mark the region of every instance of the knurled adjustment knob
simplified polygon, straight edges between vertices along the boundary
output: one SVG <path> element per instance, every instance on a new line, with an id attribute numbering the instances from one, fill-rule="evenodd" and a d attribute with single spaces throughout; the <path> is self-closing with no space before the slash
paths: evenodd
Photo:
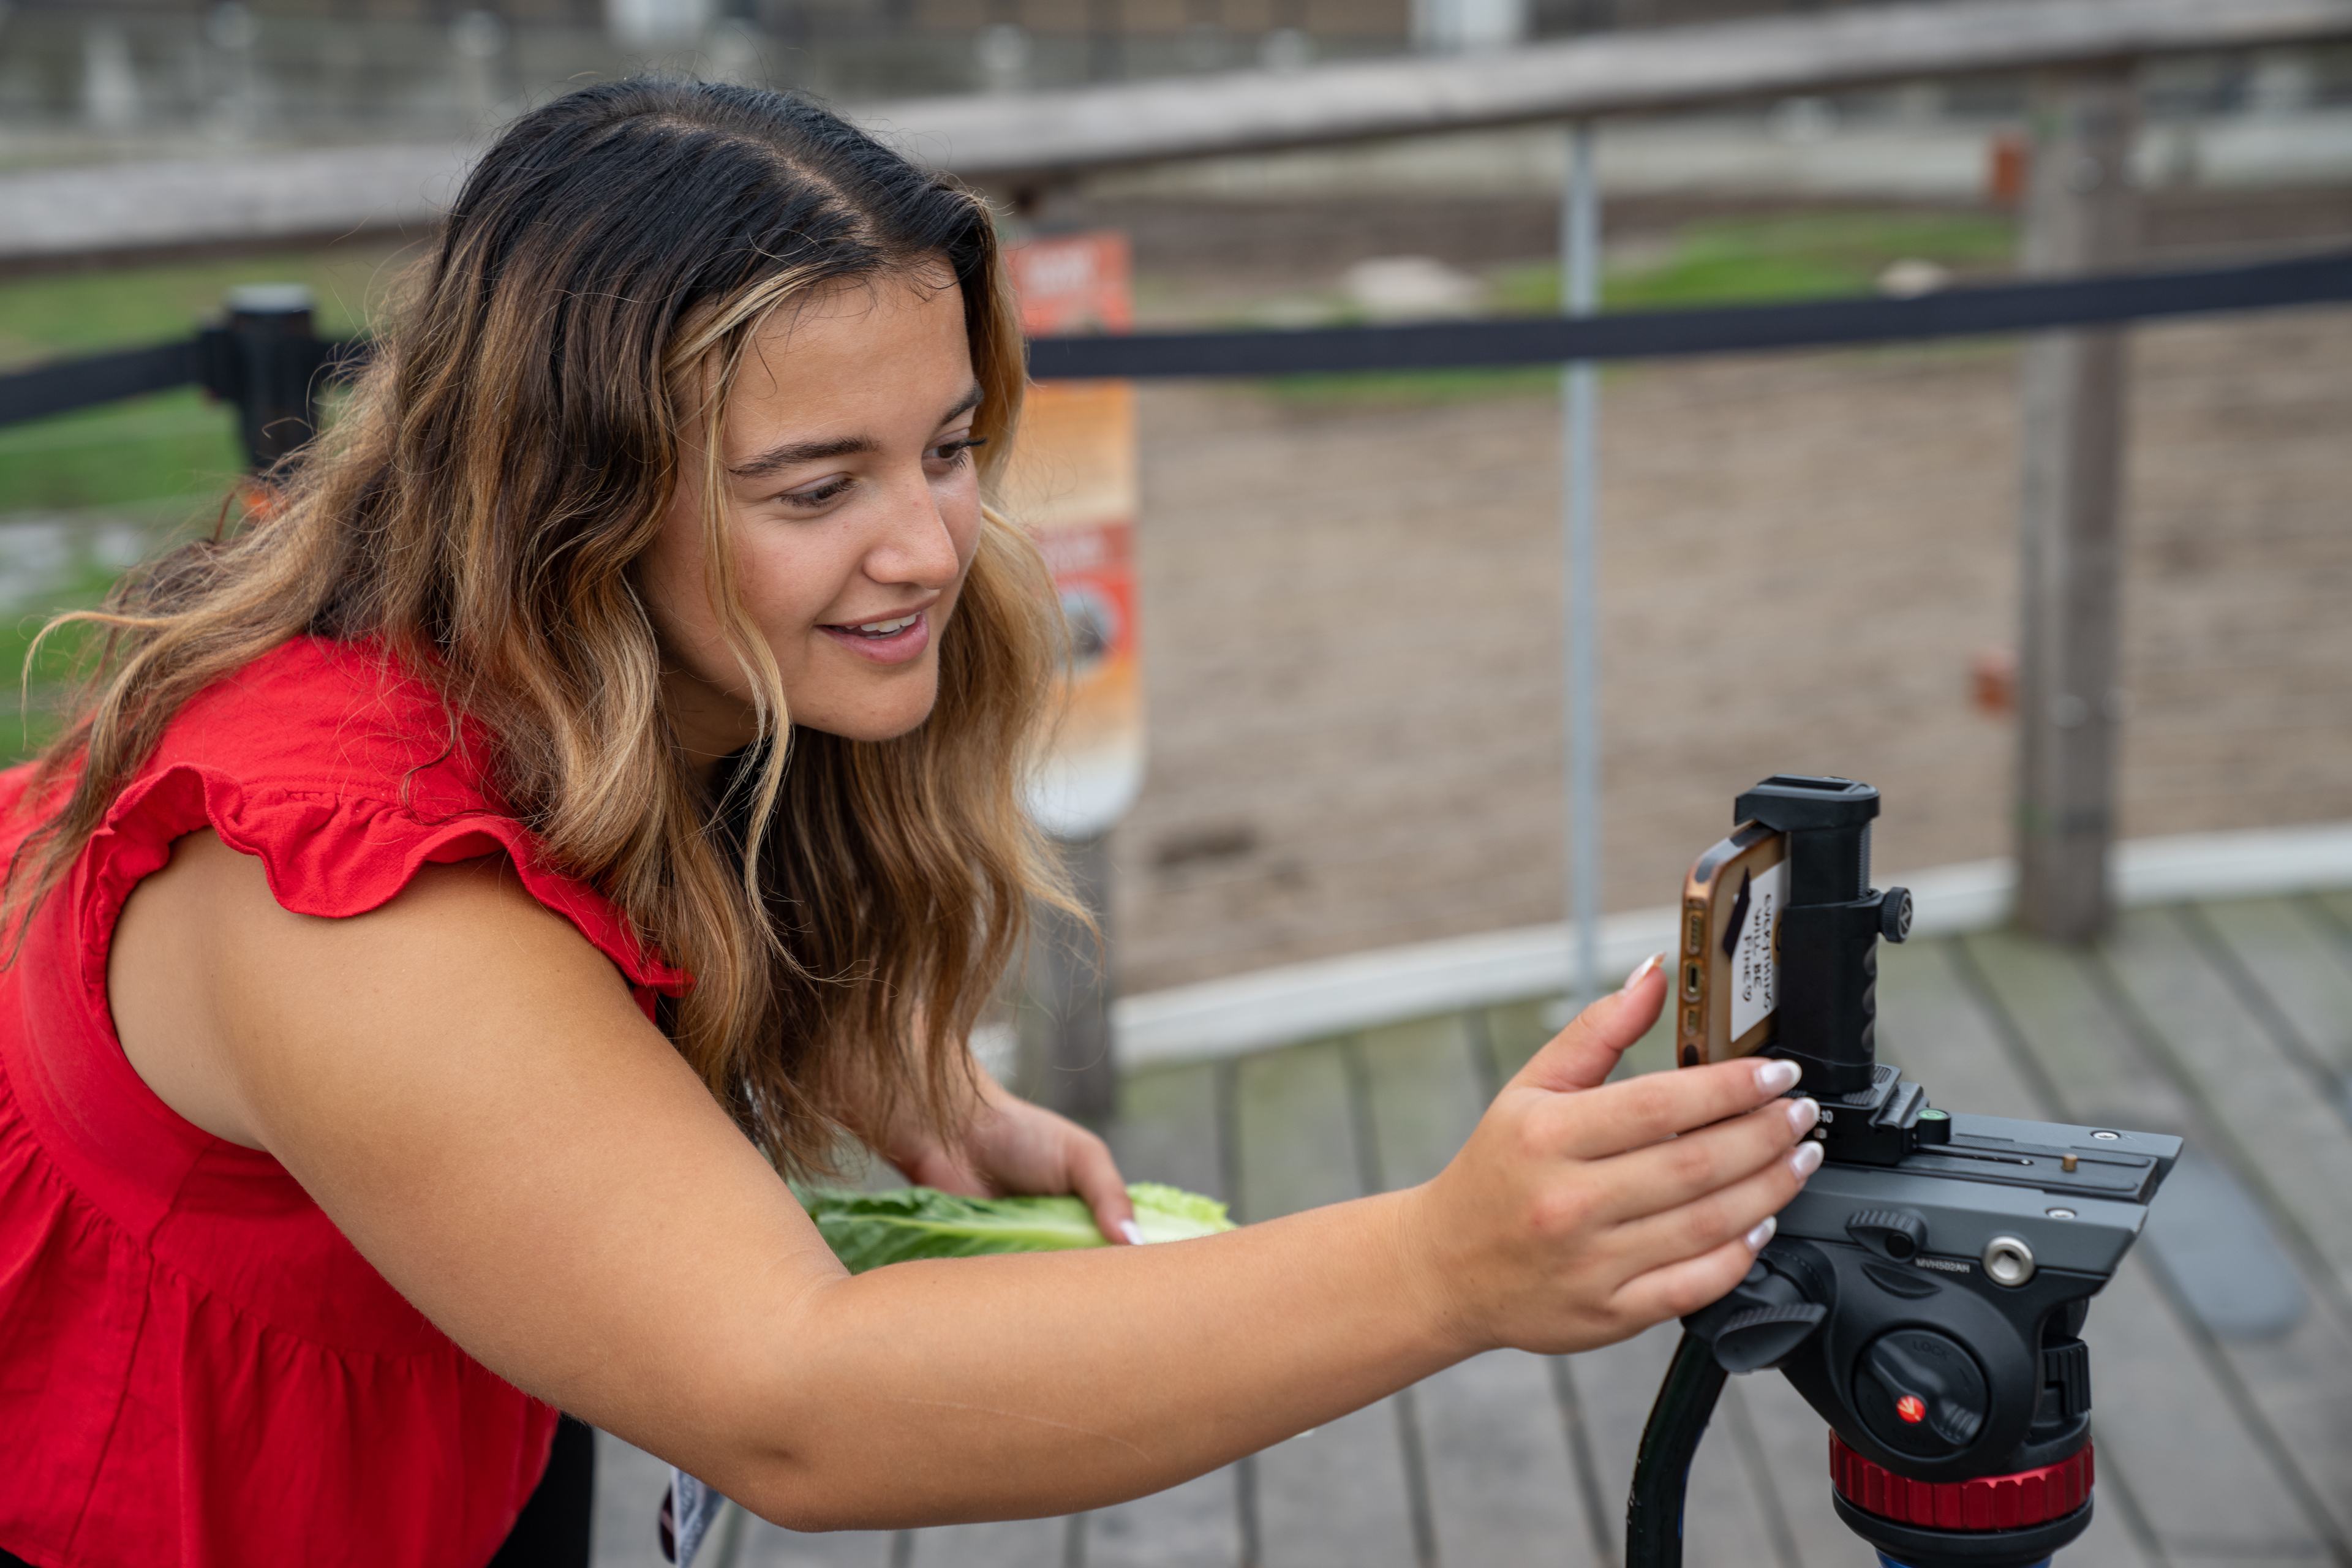
<path id="1" fill-rule="evenodd" d="M 2089 1502 L 2095 1478 L 2093 1449 L 2088 1442 L 2066 1458 L 2031 1470 L 1954 1482 L 1923 1482 L 1894 1473 L 1863 1457 L 1831 1432 L 1830 1464 L 1834 1491 L 1849 1505 L 1866 1513 L 1901 1523 L 1953 1532 L 2023 1530 L 2073 1514 Z"/>
<path id="2" fill-rule="evenodd" d="M 1883 891 L 1879 907 L 1881 935 L 1889 942 L 1901 943 L 1906 940 L 1911 931 L 1915 913 L 1913 898 L 1908 889 L 1895 887 Z"/>
<path id="3" fill-rule="evenodd" d="M 1792 1303 L 1760 1305 L 1742 1310 L 1727 1320 L 1717 1335 L 1712 1350 L 1716 1360 L 1727 1373 L 1741 1373 L 1772 1367 L 1802 1342 L 1825 1318 L 1826 1309 L 1814 1301 L 1801 1301 Z"/>
<path id="4" fill-rule="evenodd" d="M 1896 1261 L 1909 1261 L 1925 1247 L 1928 1228 L 1923 1215 L 1907 1209 L 1885 1208 L 1857 1210 L 1847 1217 L 1844 1228 L 1857 1243 Z"/>
<path id="5" fill-rule="evenodd" d="M 2042 1347 L 2042 1356 L 2044 1406 L 2038 1414 L 2045 1418 L 2053 1415 L 2072 1418 L 2087 1415 L 2091 1409 L 2090 1361 L 2087 1344 L 2078 1339 Z"/>

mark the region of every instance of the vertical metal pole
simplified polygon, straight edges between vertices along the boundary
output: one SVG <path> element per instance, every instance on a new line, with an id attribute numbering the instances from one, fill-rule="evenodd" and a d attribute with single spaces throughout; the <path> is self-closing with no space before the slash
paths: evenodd
<path id="1" fill-rule="evenodd" d="M 1578 996 L 1589 1000 L 1600 994 L 1601 821 L 1596 634 L 1597 616 L 1596 471 L 1597 368 L 1591 362 L 1574 362 L 1563 369 L 1563 492 L 1564 496 L 1569 905 L 1575 930 L 1574 973 Z M 1591 315 L 1598 308 L 1600 283 L 1600 204 L 1591 122 L 1580 121 L 1570 128 L 1562 217 L 1563 307 L 1569 315 Z"/>

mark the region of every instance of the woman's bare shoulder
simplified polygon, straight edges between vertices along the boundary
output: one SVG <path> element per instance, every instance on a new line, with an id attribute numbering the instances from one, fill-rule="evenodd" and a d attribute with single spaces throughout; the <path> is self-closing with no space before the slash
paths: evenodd
<path id="1" fill-rule="evenodd" d="M 183 1116 L 274 1156 L 376 1269 L 465 1350 L 529 1393 L 723 1475 L 736 1428 L 758 1428 L 773 1386 L 766 1356 L 778 1301 L 840 1270 L 784 1184 L 669 1041 L 646 1017 L 615 964 L 564 917 L 535 902 L 508 862 L 495 858 L 423 868 L 391 901 L 364 915 L 333 919 L 291 913 L 276 903 L 259 862 L 203 833 L 178 841 L 171 866 L 141 884 L 121 921 L 109 973 L 119 1027 L 141 1073 Z M 677 1326 L 689 1321 L 702 1337 L 682 1347 Z"/>
<path id="2" fill-rule="evenodd" d="M 335 920 L 293 913 L 278 905 L 262 860 L 234 849 L 207 829 L 176 839 L 169 863 L 135 887 L 116 924 L 108 956 L 109 1000 L 119 1039 L 132 1068 L 168 1107 L 208 1133 L 250 1148 L 269 1146 L 248 1100 L 252 1079 L 280 1024 L 326 1011 L 355 1031 L 390 1016 L 429 1014 L 466 984 L 496 984 L 500 972 L 570 973 L 584 1001 L 603 992 L 616 1026 L 637 1016 L 622 978 L 576 928 L 530 898 L 503 856 L 420 867 L 394 899 L 367 914 Z"/>

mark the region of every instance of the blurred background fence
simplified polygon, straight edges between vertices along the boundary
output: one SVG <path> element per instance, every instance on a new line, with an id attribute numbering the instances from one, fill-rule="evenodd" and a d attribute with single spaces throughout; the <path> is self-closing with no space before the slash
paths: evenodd
<path id="1" fill-rule="evenodd" d="M 1698 16 L 1664 0 L 1619 6 L 1072 5 L 14 5 L 0 21 L 0 366 L 182 339 L 238 282 L 305 283 L 327 335 L 362 333 L 446 189 L 417 171 L 462 166 L 462 140 L 572 73 L 652 60 L 893 98 L 857 113 L 1017 206 L 1016 230 L 1118 227 L 1132 237 L 1144 332 L 1520 318 L 1559 300 L 1560 119 L 1593 116 L 1608 211 L 1599 286 L 1608 310 L 1860 296 L 1934 301 L 2010 279 L 2093 193 L 2060 176 L 2032 218 L 2033 68 L 2058 63 L 2060 97 L 2086 82 L 2127 100 L 2114 225 L 2033 270 L 2200 268 L 2336 249 L 2352 231 L 2352 7 L 2331 0 L 2055 0 L 2048 5 L 1705 6 L 1727 26 L 1643 29 Z M 1152 992 L 1283 963 L 1546 923 L 1561 910 L 1563 705 L 1559 380 L 1548 367 L 1422 366 L 1147 384 L 1140 393 L 1150 775 L 1112 844 L 1120 991 Z M 2005 855 L 2016 822 L 2020 476 L 2049 421 L 2020 418 L 2021 341 L 1998 336 L 1628 364 L 1607 372 L 1598 439 L 1605 910 L 1664 904 L 1735 788 L 1778 766 L 1868 776 L 1894 799 L 1880 862 L 1898 870 Z M 2127 424 L 2114 559 L 2121 700 L 2100 706 L 2120 745 L 2111 831 L 2133 837 L 2352 818 L 2352 637 L 2338 609 L 2352 581 L 2352 310 L 2314 305 L 2142 326 L 2107 372 Z M 0 586 L 23 616 L 92 597 L 124 563 L 212 506 L 241 464 L 230 421 L 185 387 L 0 428 Z M 1031 37 L 1020 73 L 986 74 L 1003 26 Z M 855 27 L 912 60 L 856 75 Z M 227 227 L 140 226 L 184 210 L 229 213 Z M 1175 80 L 1036 91 L 1055 82 L 1198 71 Z"/>
<path id="2" fill-rule="evenodd" d="M 651 59 L 857 99 L 915 93 L 1016 92 L 1077 83 L 1307 64 L 1847 8 L 1874 0 L 14 0 L 6 17 L 0 113 L 20 148 L 110 157 L 129 140 L 183 153 L 187 132 L 232 142 L 444 136 L 456 119 L 496 119 L 530 95 L 585 72 L 609 74 Z M 2269 62 L 2233 61 L 2169 79 L 2162 97 L 2167 111 L 2212 110 L 2297 98 L 2309 89 Z M 1986 83 L 1948 103 L 1934 89 L 1914 94 L 1908 110 L 2014 111 L 2014 88 Z"/>

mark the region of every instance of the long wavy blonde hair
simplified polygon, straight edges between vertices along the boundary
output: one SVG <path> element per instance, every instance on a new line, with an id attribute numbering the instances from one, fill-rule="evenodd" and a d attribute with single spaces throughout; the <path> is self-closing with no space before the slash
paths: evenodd
<path id="1" fill-rule="evenodd" d="M 845 1129 L 868 1135 L 914 1118 L 947 1133 L 973 1080 L 964 1038 L 1021 939 L 1029 900 L 1069 905 L 1060 868 L 1020 808 L 1021 777 L 1052 686 L 1060 615 L 1035 547 L 992 508 L 940 653 L 939 700 L 928 721 L 901 739 L 866 743 L 792 728 L 777 667 L 734 592 L 719 485 L 704 485 L 714 602 L 761 710 L 764 741 L 700 782 L 664 711 L 664 655 L 635 573 L 671 502 L 681 460 L 718 465 L 714 441 L 689 452 L 681 433 L 716 427 L 750 341 L 775 313 L 847 280 L 938 271 L 960 286 L 982 401 L 975 422 L 984 486 L 1003 459 L 1023 397 L 1024 345 L 986 205 L 801 98 L 743 88 L 642 79 L 575 91 L 520 119 L 478 164 L 339 419 L 274 474 L 269 518 L 180 549 L 126 578 L 99 612 L 58 618 L 102 627 L 102 652 L 26 798 L 64 798 L 12 859 L 4 893 L 11 922 L 57 885 L 182 703 L 215 679 L 302 633 L 379 643 L 440 690 L 453 728 L 467 714 L 498 739 L 492 782 L 555 866 L 596 886 L 694 983 L 662 1016 L 676 1046 L 746 1131 L 787 1170 L 824 1171 Z"/>

